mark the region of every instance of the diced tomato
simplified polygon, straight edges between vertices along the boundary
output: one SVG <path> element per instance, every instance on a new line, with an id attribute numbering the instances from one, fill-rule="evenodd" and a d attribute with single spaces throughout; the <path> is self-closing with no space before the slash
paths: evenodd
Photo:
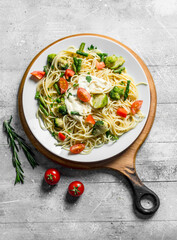
<path id="1" fill-rule="evenodd" d="M 78 88 L 77 93 L 77 94 L 78 97 L 81 101 L 86 102 L 90 101 L 91 97 L 90 93 L 85 89 L 83 88 Z"/>
<path id="2" fill-rule="evenodd" d="M 126 118 L 127 114 L 127 111 L 123 108 L 118 108 L 117 112 L 117 116 L 118 115 L 122 117 Z"/>
<path id="3" fill-rule="evenodd" d="M 67 91 L 68 87 L 68 83 L 66 79 L 62 78 L 60 78 L 59 83 L 58 81 L 61 92 L 61 94 L 65 93 Z"/>
<path id="4" fill-rule="evenodd" d="M 143 101 L 142 100 L 138 100 L 134 102 L 131 106 L 131 111 L 133 115 L 137 113 L 140 109 L 142 105 Z"/>
<path id="5" fill-rule="evenodd" d="M 58 136 L 60 139 L 60 140 L 64 141 L 66 138 L 66 136 L 60 132 L 59 131 Z"/>
<path id="6" fill-rule="evenodd" d="M 89 115 L 88 115 L 85 121 L 88 123 L 95 124 L 95 121 L 91 114 Z"/>
<path id="7" fill-rule="evenodd" d="M 74 154 L 77 154 L 81 152 L 85 149 L 85 145 L 80 143 L 81 144 L 76 144 L 70 147 L 70 151 Z"/>
<path id="8" fill-rule="evenodd" d="M 31 74 L 40 80 L 41 79 L 45 76 L 45 72 L 41 71 L 33 71 Z"/>
<path id="9" fill-rule="evenodd" d="M 99 70 L 103 69 L 105 67 L 105 63 L 104 62 L 100 62 L 96 61 L 96 68 Z"/>
<path id="10" fill-rule="evenodd" d="M 75 73 L 74 71 L 70 69 L 66 69 L 65 74 L 65 78 L 68 79 L 70 78 L 68 77 L 72 77 Z"/>

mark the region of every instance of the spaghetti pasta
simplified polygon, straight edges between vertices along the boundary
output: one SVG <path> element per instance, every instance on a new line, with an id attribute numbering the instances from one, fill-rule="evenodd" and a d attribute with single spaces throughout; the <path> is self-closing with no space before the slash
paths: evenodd
<path id="1" fill-rule="evenodd" d="M 131 109 L 132 105 L 138 98 L 138 91 L 133 79 L 128 75 L 126 69 L 119 74 L 104 64 L 106 56 L 105 54 L 103 59 L 99 56 L 100 51 L 97 49 L 88 50 L 84 56 L 76 53 L 77 49 L 73 46 L 71 46 L 66 50 L 60 51 L 54 58 L 49 66 L 47 75 L 40 80 L 37 86 L 37 92 L 41 97 L 45 104 L 45 111 L 39 107 L 37 113 L 41 128 L 48 130 L 58 141 L 57 145 L 61 145 L 64 149 L 69 150 L 71 146 L 82 142 L 85 146 L 85 149 L 80 154 L 89 154 L 92 149 L 99 147 L 111 141 L 117 140 L 121 135 L 135 127 L 144 117 L 140 110 L 133 115 Z M 130 85 L 128 91 L 128 96 L 126 100 L 120 95 L 120 99 L 112 99 L 110 93 L 115 86 L 125 95 L 127 81 L 130 81 Z M 100 121 L 106 126 L 106 130 L 95 135 L 93 131 L 95 125 L 85 120 L 90 114 L 96 123 Z M 90 95 L 90 100 L 86 102 L 80 101 L 77 94 L 78 92 L 78 88 L 84 88 Z M 95 107 L 94 102 L 95 97 L 102 96 L 106 104 L 103 106 Z M 64 93 L 59 94 L 61 89 L 60 82 L 62 78 L 66 79 L 68 77 L 67 88 Z M 127 112 L 126 117 L 123 117 L 117 114 L 117 108 L 123 108 Z M 58 135 L 60 131 L 66 138 L 62 141 Z M 72 69 L 71 76 L 67 77 L 66 74 L 67 70 Z M 102 68 L 97 67 L 102 59 Z M 55 124 L 56 118 L 60 125 Z M 42 123 L 40 119 L 44 122 Z"/>

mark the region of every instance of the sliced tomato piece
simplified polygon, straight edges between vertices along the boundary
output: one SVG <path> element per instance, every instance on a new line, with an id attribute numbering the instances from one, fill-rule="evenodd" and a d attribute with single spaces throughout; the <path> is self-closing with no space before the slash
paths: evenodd
<path id="1" fill-rule="evenodd" d="M 60 139 L 60 140 L 64 141 L 66 138 L 66 136 L 60 132 L 59 131 L 58 136 Z"/>
<path id="2" fill-rule="evenodd" d="M 144 100 L 138 100 L 134 102 L 131 106 L 131 111 L 133 115 L 137 113 L 140 109 L 142 105 L 143 101 Z"/>
<path id="3" fill-rule="evenodd" d="M 103 69 L 105 67 L 105 63 L 104 62 L 100 62 L 96 61 L 96 68 L 99 70 Z"/>
<path id="4" fill-rule="evenodd" d="M 72 77 L 75 73 L 74 71 L 70 69 L 66 69 L 65 74 L 65 78 L 68 79 L 70 78 L 68 77 Z"/>
<path id="5" fill-rule="evenodd" d="M 118 108 L 117 112 L 117 116 L 118 115 L 122 117 L 126 118 L 127 114 L 127 111 L 123 108 Z"/>
<path id="6" fill-rule="evenodd" d="M 85 149 L 85 145 L 80 143 L 81 144 L 76 144 L 70 147 L 70 151 L 74 154 L 77 154 L 81 152 Z"/>
<path id="7" fill-rule="evenodd" d="M 34 71 L 30 74 L 32 75 L 39 79 L 39 80 L 43 78 L 45 76 L 45 72 L 41 71 Z"/>
<path id="8" fill-rule="evenodd" d="M 90 115 L 92 114 L 88 115 L 85 121 L 88 123 L 95 124 L 95 121 L 92 115 Z"/>
<path id="9" fill-rule="evenodd" d="M 81 101 L 86 102 L 90 101 L 91 97 L 90 93 L 85 89 L 83 88 L 78 88 L 77 93 L 77 94 L 78 97 Z"/>
<path id="10" fill-rule="evenodd" d="M 62 78 L 60 78 L 59 83 L 58 81 L 61 92 L 61 94 L 65 93 L 67 91 L 68 87 L 68 83 L 66 79 Z"/>

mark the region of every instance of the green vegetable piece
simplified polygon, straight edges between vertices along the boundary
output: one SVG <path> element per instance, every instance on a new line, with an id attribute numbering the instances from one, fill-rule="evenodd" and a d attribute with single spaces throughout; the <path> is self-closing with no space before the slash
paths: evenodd
<path id="1" fill-rule="evenodd" d="M 92 80 L 91 76 L 86 76 L 87 83 L 88 81 L 90 83 Z"/>
<path id="2" fill-rule="evenodd" d="M 42 105 L 46 108 L 47 108 L 47 104 L 46 104 L 44 99 L 37 90 L 35 97 L 35 99 L 39 100 Z"/>
<path id="3" fill-rule="evenodd" d="M 100 108 L 102 108 L 107 105 L 108 101 L 108 98 L 106 94 L 101 94 L 99 95 L 94 95 L 93 100 L 93 107 L 97 109 Z"/>
<path id="4" fill-rule="evenodd" d="M 77 72 L 80 72 L 81 69 L 82 59 L 78 59 Z"/>
<path id="5" fill-rule="evenodd" d="M 71 97 L 72 95 L 72 93 L 69 93 L 67 97 L 68 99 L 70 95 Z"/>
<path id="6" fill-rule="evenodd" d="M 114 55 L 106 57 L 105 62 L 106 67 L 110 68 L 111 69 L 115 69 L 123 65 L 125 61 L 123 57 L 119 56 L 121 57 L 118 57 Z"/>
<path id="7" fill-rule="evenodd" d="M 40 95 L 39 91 L 36 91 L 35 99 L 39 99 Z"/>
<path id="8" fill-rule="evenodd" d="M 130 80 L 127 80 L 127 84 L 124 96 L 124 101 L 127 99 L 129 91 L 129 87 L 131 82 Z"/>
<path id="9" fill-rule="evenodd" d="M 85 43 L 83 42 L 82 42 L 79 48 L 79 51 L 82 52 L 83 52 L 85 47 Z"/>
<path id="10" fill-rule="evenodd" d="M 60 79 L 61 78 L 64 76 L 64 72 L 63 71 L 60 75 Z"/>
<path id="11" fill-rule="evenodd" d="M 67 62 L 64 66 L 61 66 L 61 69 L 64 70 L 68 69 L 69 66 Z"/>
<path id="12" fill-rule="evenodd" d="M 57 103 L 61 103 L 61 99 L 57 98 L 56 101 Z"/>
<path id="13" fill-rule="evenodd" d="M 76 53 L 83 56 L 88 57 L 88 53 L 82 52 L 80 51 L 76 51 Z"/>
<path id="14" fill-rule="evenodd" d="M 49 54 L 47 58 L 47 62 L 49 66 L 52 64 L 53 60 L 56 56 L 56 54 L 52 53 L 54 54 Z"/>
<path id="15" fill-rule="evenodd" d="M 49 116 L 49 114 L 42 104 L 39 105 L 39 106 L 43 113 L 47 116 Z"/>
<path id="16" fill-rule="evenodd" d="M 105 57 L 109 54 L 105 53 L 97 53 L 97 54 L 100 58 L 100 62 L 104 62 Z"/>
<path id="17" fill-rule="evenodd" d="M 96 47 L 94 47 L 91 43 L 90 47 L 86 48 L 89 50 L 93 50 L 98 48 Z"/>
<path id="18" fill-rule="evenodd" d="M 48 66 L 44 66 L 43 69 L 44 67 L 44 71 L 47 77 L 48 71 Z"/>
<path id="19" fill-rule="evenodd" d="M 109 94 L 111 99 L 115 100 L 119 100 L 122 95 L 124 95 L 124 89 L 123 88 L 121 89 L 116 86 L 110 91 L 110 93 Z"/>
<path id="20" fill-rule="evenodd" d="M 121 67 L 117 69 L 112 72 L 117 73 L 121 74 L 123 70 L 124 72 L 125 68 L 126 67 Z"/>
<path id="21" fill-rule="evenodd" d="M 81 116 L 79 112 L 73 111 L 71 111 L 70 114 L 72 115 L 76 115 Z"/>
<path id="22" fill-rule="evenodd" d="M 59 87 L 57 83 L 54 83 L 54 87 L 59 95 L 61 94 Z"/>
<path id="23" fill-rule="evenodd" d="M 62 118 L 56 118 L 55 117 L 54 122 L 55 127 L 59 128 L 63 128 L 64 126 L 64 124 Z"/>
<path id="24" fill-rule="evenodd" d="M 112 134 L 110 130 L 109 129 L 106 133 L 106 136 L 108 139 L 110 135 L 112 141 L 115 141 L 119 139 L 119 137 L 115 135 Z"/>
<path id="25" fill-rule="evenodd" d="M 73 62 L 72 67 L 73 70 L 76 74 L 77 72 L 77 70 L 75 64 Z"/>
<path id="26" fill-rule="evenodd" d="M 67 114 L 67 110 L 66 105 L 61 105 L 59 108 L 59 114 L 60 112 L 63 116 Z"/>
<path id="27" fill-rule="evenodd" d="M 79 86 L 79 84 L 73 84 L 73 86 L 74 88 Z"/>
<path id="28" fill-rule="evenodd" d="M 106 133 L 109 129 L 108 128 L 108 124 L 106 122 L 102 121 L 99 120 L 98 122 L 97 120 L 93 127 L 92 133 L 95 137 L 96 136 Z"/>

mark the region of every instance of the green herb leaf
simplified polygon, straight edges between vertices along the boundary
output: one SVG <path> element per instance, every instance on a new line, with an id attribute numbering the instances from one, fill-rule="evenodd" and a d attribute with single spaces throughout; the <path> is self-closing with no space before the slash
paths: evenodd
<path id="1" fill-rule="evenodd" d="M 71 115 L 76 115 L 81 116 L 79 112 L 73 111 L 71 111 Z"/>
<path id="2" fill-rule="evenodd" d="M 92 80 L 91 76 L 86 76 L 87 83 L 88 81 L 90 83 Z"/>
<path id="3" fill-rule="evenodd" d="M 21 166 L 21 163 L 19 159 L 18 154 L 19 150 L 15 141 L 17 141 L 19 145 L 23 151 L 26 157 L 32 168 L 35 168 L 38 164 L 35 159 L 34 156 L 34 154 L 29 146 L 27 145 L 25 140 L 15 132 L 14 128 L 11 126 L 12 116 L 11 117 L 8 121 L 4 121 L 3 124 L 4 129 L 7 134 L 7 139 L 12 152 L 12 159 L 13 165 L 16 171 L 16 175 L 15 184 L 18 183 L 23 183 L 24 181 L 24 172 Z"/>
<path id="4" fill-rule="evenodd" d="M 96 47 L 94 47 L 91 43 L 90 47 L 86 48 L 89 50 L 93 50 L 98 48 Z"/>
<path id="5" fill-rule="evenodd" d="M 78 84 L 73 84 L 73 86 L 74 88 L 80 85 Z"/>
<path id="6" fill-rule="evenodd" d="M 72 95 L 72 93 L 69 93 L 67 97 L 68 99 L 70 95 L 71 97 Z"/>

